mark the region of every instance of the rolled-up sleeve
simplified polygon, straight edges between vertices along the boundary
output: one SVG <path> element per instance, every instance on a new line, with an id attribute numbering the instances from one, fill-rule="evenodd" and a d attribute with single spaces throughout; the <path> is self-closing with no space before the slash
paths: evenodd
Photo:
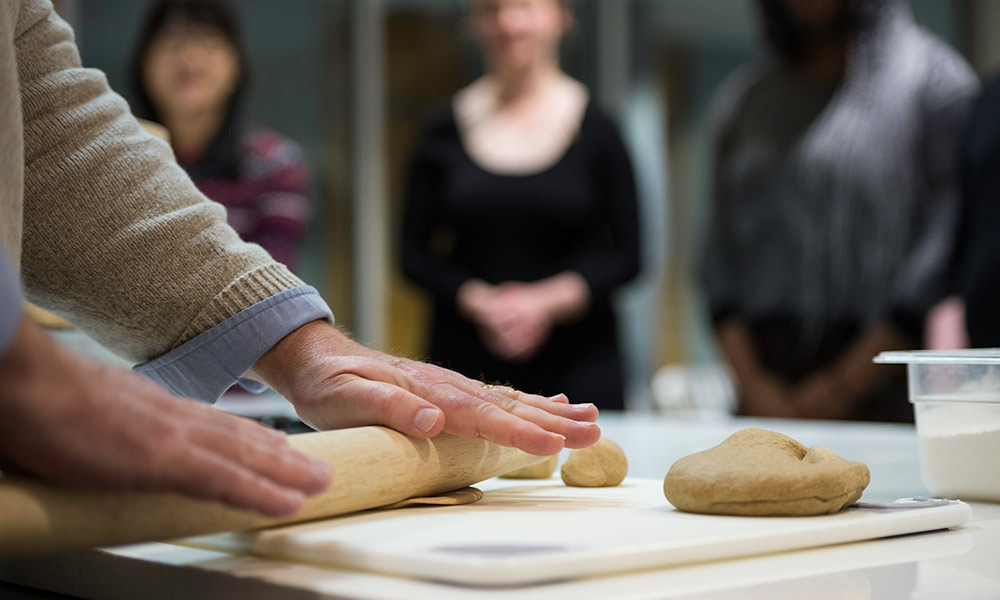
<path id="1" fill-rule="evenodd" d="M 332 312 L 316 290 L 309 286 L 301 286 L 278 293 L 243 310 L 178 347 L 148 362 L 136 366 L 134 370 L 177 395 L 213 403 L 228 389 L 238 381 L 246 390 L 256 393 L 263 391 L 266 386 L 242 377 L 264 353 L 291 332 L 309 322 L 324 319 L 333 321 Z"/>
<path id="2" fill-rule="evenodd" d="M 23 310 L 23 303 L 19 279 L 5 252 L 0 248 L 0 356 L 4 355 L 12 341 L 22 316 Z"/>

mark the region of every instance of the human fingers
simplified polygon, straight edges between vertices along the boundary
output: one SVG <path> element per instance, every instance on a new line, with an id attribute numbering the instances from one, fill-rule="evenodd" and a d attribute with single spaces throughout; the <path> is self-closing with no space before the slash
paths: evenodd
<path id="1" fill-rule="evenodd" d="M 480 313 L 480 323 L 484 326 L 496 331 L 502 331 L 516 325 L 517 321 L 517 315 L 503 306 L 501 303 L 492 303 Z"/>
<path id="2" fill-rule="evenodd" d="M 486 386 L 469 392 L 523 420 L 530 422 L 565 438 L 565 446 L 571 448 L 583 448 L 595 444 L 600 437 L 600 429 L 593 421 L 596 417 L 597 409 L 592 404 L 579 407 L 572 405 L 552 402 L 542 397 L 524 393 L 505 386 Z"/>
<path id="3" fill-rule="evenodd" d="M 594 422 L 598 416 L 598 409 L 592 404 L 572 404 L 570 399 L 564 394 L 557 394 L 548 398 L 535 394 L 524 392 L 505 385 L 486 385 L 482 382 L 468 378 L 456 372 L 431 364 L 407 361 L 405 365 L 412 379 L 417 382 L 446 382 L 469 394 L 491 402 L 506 406 L 513 406 L 507 401 L 511 399 L 537 407 L 561 417 L 578 421 Z"/>
<path id="4" fill-rule="evenodd" d="M 509 330 L 500 330 L 492 340 L 492 350 L 501 358 L 508 361 L 515 361 L 518 356 L 524 352 L 524 346 L 519 336 L 517 331 Z"/>
<path id="5" fill-rule="evenodd" d="M 242 440 L 271 444 L 281 444 L 287 442 L 287 437 L 285 433 L 263 425 L 253 420 L 237 416 L 201 402 L 176 397 L 165 394 L 159 401 L 158 412 L 163 415 L 170 415 L 182 422 L 189 422 L 217 432 L 221 435 L 234 436 Z"/>
<path id="6" fill-rule="evenodd" d="M 441 409 L 436 405 L 391 382 L 395 377 L 389 373 L 379 373 L 378 365 L 371 365 L 360 373 L 343 373 L 329 380 L 325 388 L 319 391 L 316 397 L 307 403 L 298 403 L 296 407 L 301 417 L 308 423 L 322 429 L 342 428 L 369 425 L 383 425 L 415 437 L 432 437 L 444 428 L 446 419 Z"/>
<path id="7" fill-rule="evenodd" d="M 517 399 L 521 402 L 541 409 L 558 416 L 579 421 L 593 422 L 597 419 L 599 412 L 596 406 L 592 403 L 572 404 L 570 399 L 564 394 L 547 397 L 518 392 Z"/>
<path id="8" fill-rule="evenodd" d="M 514 447 L 535 455 L 546 456 L 557 453 L 564 447 L 566 440 L 564 436 L 547 430 L 536 424 L 516 416 L 493 404 L 484 402 L 451 386 L 442 385 L 438 391 L 436 401 L 447 407 L 445 411 L 448 416 L 444 430 L 462 437 L 483 439 L 503 445 Z M 444 391 L 447 386 L 450 390 Z"/>
<path id="9" fill-rule="evenodd" d="M 537 322 L 532 322 L 515 333 L 512 337 L 513 345 L 511 348 L 514 360 L 522 361 L 526 361 L 538 354 L 548 337 L 548 329 L 543 323 Z"/>
<path id="10" fill-rule="evenodd" d="M 270 436 L 261 440 L 256 432 L 239 422 L 247 420 L 227 415 L 225 426 L 216 425 L 211 427 L 193 426 L 187 435 L 191 443 L 201 446 L 235 461 L 259 475 L 267 478 L 283 486 L 299 490 L 307 495 L 319 493 L 329 486 L 333 471 L 327 462 L 306 455 L 292 448 L 284 435 Z"/>
<path id="11" fill-rule="evenodd" d="M 596 423 L 587 421 L 579 421 L 559 416 L 543 409 L 535 407 L 525 403 L 518 402 L 511 411 L 513 415 L 536 424 L 551 432 L 558 433 L 566 438 L 565 446 L 569 448 L 585 448 L 594 444 L 601 438 L 601 431 Z"/>
<path id="12" fill-rule="evenodd" d="M 155 467 L 156 477 L 155 487 L 202 499 L 221 502 L 236 508 L 255 511 L 267 516 L 278 517 L 292 515 L 300 509 L 304 499 L 303 491 L 282 486 L 263 476 L 257 474 L 238 462 L 201 446 L 191 446 L 180 448 L 174 447 L 172 451 L 166 449 L 161 454 L 162 458 Z"/>
<path id="13" fill-rule="evenodd" d="M 235 461 L 259 475 L 270 479 L 280 485 L 297 489 L 308 495 L 319 493 L 329 486 L 332 473 L 329 465 L 324 461 L 307 456 L 293 449 L 284 433 L 262 425 L 252 420 L 225 412 L 203 403 L 171 396 L 163 393 L 150 400 L 156 404 L 156 414 L 173 424 L 173 435 L 168 439 L 181 438 L 185 444 L 202 447 Z"/>
<path id="14" fill-rule="evenodd" d="M 506 445 L 516 447 L 533 454 L 546 455 L 554 454 L 566 444 L 567 437 L 558 431 L 550 431 L 539 424 L 516 415 L 512 411 L 517 401 L 505 394 L 494 394 L 490 386 L 479 383 L 473 388 L 470 380 L 448 371 L 425 366 L 413 379 L 413 391 L 421 397 L 441 408 L 446 416 L 445 431 L 464 437 L 478 437 Z M 555 427 L 577 438 L 574 443 L 588 445 L 587 434 L 582 435 L 571 426 L 572 420 L 564 419 L 566 423 Z M 549 426 L 554 422 L 538 418 Z"/>
<path id="15" fill-rule="evenodd" d="M 508 353 L 524 358 L 528 358 L 536 353 L 548 337 L 550 330 L 550 326 L 545 320 L 529 314 L 522 314 L 504 325 L 501 331 L 501 339 Z"/>

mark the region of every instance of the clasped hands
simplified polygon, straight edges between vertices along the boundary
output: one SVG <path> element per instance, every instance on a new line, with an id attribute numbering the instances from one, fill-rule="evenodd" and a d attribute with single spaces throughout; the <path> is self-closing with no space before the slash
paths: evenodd
<path id="1" fill-rule="evenodd" d="M 536 355 L 547 340 L 554 326 L 573 319 L 585 311 L 589 303 L 589 288 L 581 276 L 573 272 L 565 272 L 537 282 L 508 281 L 494 285 L 477 279 L 467 280 L 459 289 L 457 297 L 458 310 L 476 325 L 481 340 L 486 348 L 497 357 L 510 362 L 524 362 Z"/>

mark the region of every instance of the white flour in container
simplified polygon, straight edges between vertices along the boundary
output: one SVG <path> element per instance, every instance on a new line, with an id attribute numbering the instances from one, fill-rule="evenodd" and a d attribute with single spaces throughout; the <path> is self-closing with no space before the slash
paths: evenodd
<path id="1" fill-rule="evenodd" d="M 956 499 L 1000 502 L 1000 419 L 968 420 L 968 416 L 959 423 L 951 409 L 959 410 L 958 405 L 933 409 L 934 417 L 928 414 L 920 415 L 918 431 L 920 443 L 923 480 L 929 491 L 938 496 Z M 941 415 L 942 409 L 949 414 Z"/>

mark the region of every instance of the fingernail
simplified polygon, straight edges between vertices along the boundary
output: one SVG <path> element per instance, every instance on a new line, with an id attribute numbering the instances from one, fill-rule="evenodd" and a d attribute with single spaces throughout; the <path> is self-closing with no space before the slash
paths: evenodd
<path id="1" fill-rule="evenodd" d="M 592 403 L 583 403 L 585 404 L 581 404 L 573 405 L 579 410 L 583 410 L 593 408 L 595 405 Z"/>
<path id="2" fill-rule="evenodd" d="M 560 393 L 549 397 L 547 399 L 551 401 L 560 402 L 568 402 L 568 398 L 564 394 Z"/>
<path id="3" fill-rule="evenodd" d="M 427 408 L 421 408 L 416 414 L 414 420 L 414 425 L 419 431 L 426 432 L 430 431 L 436 423 L 440 413 L 437 409 Z"/>

